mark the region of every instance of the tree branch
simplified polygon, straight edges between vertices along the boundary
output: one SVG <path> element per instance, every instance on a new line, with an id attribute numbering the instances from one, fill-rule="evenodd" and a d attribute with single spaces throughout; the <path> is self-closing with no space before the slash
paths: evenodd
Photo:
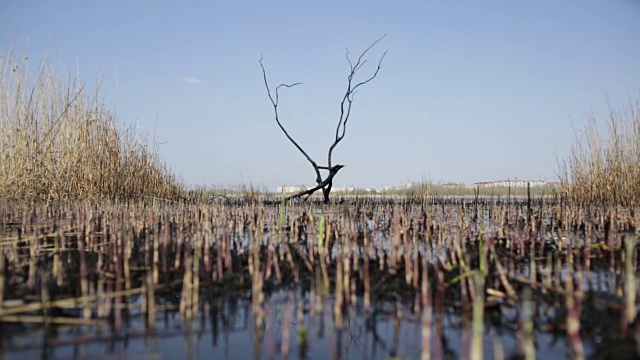
<path id="1" fill-rule="evenodd" d="M 369 78 L 354 85 L 354 78 L 358 72 L 368 62 L 364 58 L 369 51 L 371 49 L 386 36 L 386 34 L 373 42 L 367 49 L 362 52 L 354 65 L 349 56 L 349 49 L 346 50 L 346 58 L 349 64 L 350 71 L 347 80 L 347 89 L 342 99 L 340 106 L 340 116 L 335 135 L 334 141 L 328 151 L 327 166 L 319 166 L 293 138 L 289 134 L 280 121 L 278 112 L 279 96 L 279 90 L 281 87 L 292 88 L 302 83 L 285 84 L 281 84 L 276 87 L 273 96 L 269 86 L 262 56 L 259 61 L 263 74 L 263 78 L 269 99 L 273 107 L 276 121 L 281 130 L 289 140 L 305 157 L 312 165 L 316 174 L 316 178 L 317 186 L 285 198 L 288 200 L 305 196 L 307 200 L 315 191 L 322 189 L 325 203 L 329 202 L 329 197 L 333 183 L 333 179 L 340 169 L 345 166 L 339 165 L 332 166 L 332 153 L 334 149 L 344 137 L 346 133 L 346 126 L 350 116 L 355 93 L 358 88 L 366 84 L 376 78 L 387 52 L 385 51 L 379 60 L 376 70 Z M 320 170 L 327 170 L 330 172 L 323 181 Z"/>
<path id="2" fill-rule="evenodd" d="M 334 142 L 330 147 L 328 153 L 328 167 L 331 167 L 332 152 L 344 137 L 346 133 L 346 126 L 349 119 L 354 95 L 357 88 L 368 83 L 376 77 L 381 67 L 382 62 L 388 51 L 384 52 L 379 61 L 376 69 L 373 75 L 367 79 L 352 86 L 354 77 L 367 61 L 363 59 L 370 49 L 374 47 L 379 42 L 386 37 L 386 34 L 373 42 L 367 49 L 365 49 L 358 58 L 357 62 L 353 64 L 349 57 L 349 49 L 346 50 L 346 57 L 350 67 L 350 72 L 347 79 L 347 89 L 340 104 L 340 117 L 336 129 Z"/>
<path id="3" fill-rule="evenodd" d="M 280 87 L 285 87 L 289 88 L 303 84 L 301 83 L 285 84 L 283 83 L 276 87 L 275 92 L 275 101 L 271 94 L 270 88 L 268 84 L 267 78 L 266 71 L 262 62 L 263 60 L 262 55 L 259 61 L 262 70 L 264 83 L 267 90 L 268 96 L 273 106 L 275 115 L 275 119 L 278 125 L 285 135 L 293 144 L 306 158 L 311 164 L 313 166 L 317 176 L 316 180 L 318 183 L 322 182 L 321 174 L 320 174 L 318 166 L 316 163 L 304 150 L 289 134 L 280 122 L 277 108 L 279 99 L 278 91 Z"/>

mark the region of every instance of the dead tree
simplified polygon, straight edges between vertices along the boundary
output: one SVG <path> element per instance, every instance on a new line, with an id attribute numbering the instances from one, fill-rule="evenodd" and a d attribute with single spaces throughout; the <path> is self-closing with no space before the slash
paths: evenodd
<path id="1" fill-rule="evenodd" d="M 381 67 L 382 62 L 387 52 L 383 53 L 372 76 L 360 82 L 356 82 L 355 77 L 358 72 L 364 65 L 367 61 L 364 57 L 372 47 L 373 47 L 387 35 L 384 35 L 369 46 L 358 58 L 354 65 L 350 58 L 348 48 L 346 51 L 346 58 L 350 66 L 350 70 L 347 80 L 347 88 L 340 105 L 340 115 L 335 134 L 335 138 L 328 151 L 327 166 L 318 165 L 308 154 L 290 135 L 282 124 L 279 117 L 278 111 L 279 95 L 278 91 L 282 87 L 290 88 L 301 84 L 302 83 L 282 84 L 276 86 L 273 97 L 267 79 L 266 71 L 262 62 L 262 56 L 259 62 L 262 69 L 264 82 L 267 92 L 269 98 L 273 107 L 277 124 L 282 131 L 292 144 L 304 155 L 307 160 L 313 167 L 316 174 L 316 180 L 317 186 L 288 197 L 287 200 L 298 198 L 305 196 L 304 201 L 315 192 L 321 189 L 324 196 L 324 202 L 328 204 L 334 176 L 345 166 L 340 164 L 332 165 L 332 154 L 337 145 L 342 141 L 345 135 L 347 123 L 350 117 L 353 100 L 356 91 L 359 87 L 368 83 L 376 77 Z M 327 176 L 323 179 L 321 170 L 328 171 Z"/>

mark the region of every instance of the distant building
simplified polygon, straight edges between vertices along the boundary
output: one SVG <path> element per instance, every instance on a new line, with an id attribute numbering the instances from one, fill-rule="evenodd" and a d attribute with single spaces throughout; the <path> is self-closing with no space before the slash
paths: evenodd
<path id="1" fill-rule="evenodd" d="M 276 192 L 279 193 L 296 193 L 308 190 L 312 188 L 312 187 L 305 186 L 301 185 L 303 186 L 278 186 Z"/>
<path id="2" fill-rule="evenodd" d="M 353 186 L 345 186 L 341 187 L 336 187 L 332 188 L 332 192 L 350 192 L 355 191 L 355 187 Z"/>
<path id="3" fill-rule="evenodd" d="M 277 187 L 276 192 L 279 193 L 296 193 L 308 190 L 314 188 L 309 186 L 299 185 L 301 186 L 281 186 Z M 344 186 L 342 187 L 332 187 L 332 192 L 350 192 L 355 191 L 355 187 L 353 186 Z"/>
<path id="4" fill-rule="evenodd" d="M 481 187 L 510 187 L 515 188 L 531 186 L 531 187 L 552 186 L 557 184 L 552 182 L 547 182 L 539 180 L 496 180 L 498 181 L 477 182 L 473 185 Z"/>

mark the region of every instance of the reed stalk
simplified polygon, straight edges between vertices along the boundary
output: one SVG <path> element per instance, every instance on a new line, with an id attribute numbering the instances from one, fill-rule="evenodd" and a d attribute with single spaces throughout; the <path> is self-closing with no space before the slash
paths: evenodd
<path id="1" fill-rule="evenodd" d="M 522 325 L 523 323 L 522 333 L 524 356 L 525 360 L 536 360 L 536 350 L 534 340 L 535 340 L 534 329 L 535 304 L 532 298 L 532 291 L 530 287 L 525 287 L 522 296 Z"/>
<path id="2" fill-rule="evenodd" d="M 475 360 L 481 360 L 483 357 L 483 346 L 484 324 L 484 305 L 485 303 L 484 275 L 476 272 L 473 277 L 476 292 L 475 297 L 473 300 L 472 323 L 472 334 L 470 354 L 470 359 Z"/>
<path id="3" fill-rule="evenodd" d="M 624 237 L 625 261 L 624 293 L 625 299 L 624 307 L 625 309 L 625 320 L 628 325 L 634 322 L 637 316 L 637 306 L 636 302 L 637 292 L 637 279 L 635 269 L 634 261 L 636 250 L 637 239 L 635 234 L 629 235 Z"/>

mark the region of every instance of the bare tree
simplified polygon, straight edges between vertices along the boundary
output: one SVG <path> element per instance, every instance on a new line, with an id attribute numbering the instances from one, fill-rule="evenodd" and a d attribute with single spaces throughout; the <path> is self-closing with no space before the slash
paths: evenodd
<path id="1" fill-rule="evenodd" d="M 285 135 L 296 148 L 303 154 L 313 167 L 316 174 L 316 180 L 317 186 L 288 197 L 287 200 L 306 196 L 305 200 L 315 192 L 321 189 L 324 196 L 324 202 L 328 204 L 334 176 L 345 166 L 340 164 L 332 165 L 332 152 L 345 136 L 347 123 L 350 116 L 355 93 L 359 87 L 368 83 L 376 77 L 381 67 L 382 62 L 387 52 L 385 51 L 380 58 L 374 73 L 368 78 L 360 82 L 354 80 L 355 76 L 368 60 L 364 59 L 367 52 L 386 36 L 386 34 L 370 45 L 358 58 L 354 65 L 350 58 L 348 48 L 346 51 L 346 58 L 350 66 L 350 70 L 347 80 L 347 88 L 340 105 L 340 115 L 335 134 L 335 138 L 328 151 L 327 166 L 318 165 L 296 141 L 289 134 L 280 121 L 278 112 L 279 94 L 278 92 L 281 87 L 290 88 L 301 84 L 302 83 L 281 84 L 276 87 L 273 96 L 268 83 L 267 78 L 266 71 L 262 62 L 263 58 L 261 57 L 259 62 L 262 69 L 264 82 L 268 95 L 273 107 L 277 124 Z M 321 174 L 321 170 L 328 171 L 327 176 L 323 179 Z"/>

